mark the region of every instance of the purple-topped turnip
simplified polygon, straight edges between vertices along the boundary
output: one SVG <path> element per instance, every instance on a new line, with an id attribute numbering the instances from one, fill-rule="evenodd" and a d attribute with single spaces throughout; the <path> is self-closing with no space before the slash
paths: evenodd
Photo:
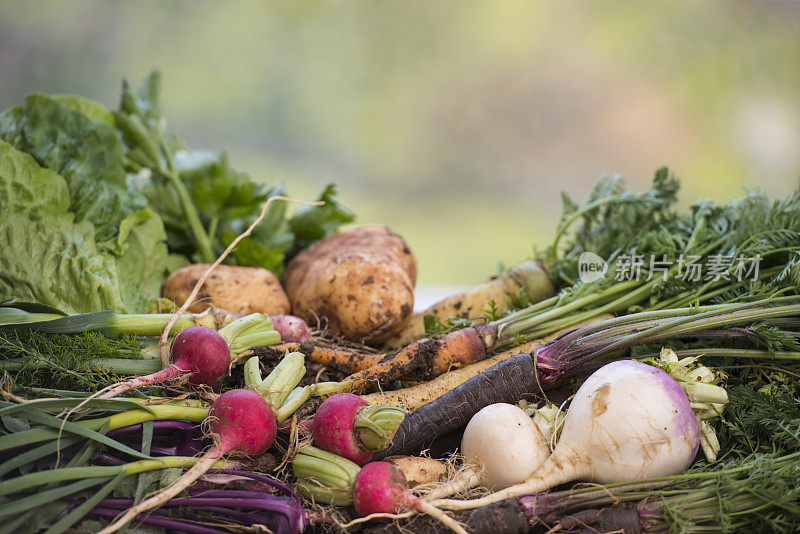
<path id="1" fill-rule="evenodd" d="M 472 509 L 519 495 L 542 492 L 556 485 L 575 480 L 609 483 L 679 474 L 688 468 L 698 450 L 700 433 L 697 420 L 686 394 L 681 386 L 664 371 L 637 361 L 625 360 L 607 364 L 592 374 L 577 391 L 565 418 L 561 437 L 552 454 L 533 475 L 523 482 L 479 499 L 461 501 L 455 500 L 439 500 L 432 503 L 448 509 Z"/>

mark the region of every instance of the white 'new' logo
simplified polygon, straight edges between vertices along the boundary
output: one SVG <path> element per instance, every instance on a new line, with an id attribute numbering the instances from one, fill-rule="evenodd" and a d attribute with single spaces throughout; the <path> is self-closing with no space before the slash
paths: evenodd
<path id="1" fill-rule="evenodd" d="M 603 258 L 591 252 L 588 251 L 581 254 L 578 265 L 579 271 L 579 278 L 584 283 L 591 283 L 603 278 L 608 270 L 608 264 Z"/>

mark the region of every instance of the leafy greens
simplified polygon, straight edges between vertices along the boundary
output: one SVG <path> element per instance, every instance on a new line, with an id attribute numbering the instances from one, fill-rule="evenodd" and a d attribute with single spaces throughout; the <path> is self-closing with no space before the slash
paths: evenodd
<path id="1" fill-rule="evenodd" d="M 167 273 L 188 261 L 210 263 L 259 215 L 264 201 L 270 196 L 287 194 L 283 183 L 271 188 L 232 168 L 226 155 L 203 151 L 187 151 L 177 135 L 168 133 L 162 110 L 160 73 L 153 71 L 136 91 L 125 80 L 119 109 L 111 112 L 98 102 L 75 96 L 33 94 L 21 104 L 0 113 L 0 227 L 5 249 L 0 261 L 0 299 L 41 302 L 72 314 L 107 309 L 126 313 L 147 312 Z M 340 226 L 354 220 L 353 213 L 335 200 L 335 188 L 328 184 L 319 198 L 327 204 L 299 209 L 290 217 L 285 203 L 274 203 L 252 236 L 242 241 L 227 261 L 234 264 L 264 267 L 280 275 L 286 259 L 311 242 L 336 232 Z"/>

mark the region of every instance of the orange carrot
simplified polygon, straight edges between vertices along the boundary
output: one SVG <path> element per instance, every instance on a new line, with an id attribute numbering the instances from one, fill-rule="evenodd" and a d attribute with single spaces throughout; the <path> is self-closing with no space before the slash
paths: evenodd
<path id="1" fill-rule="evenodd" d="M 487 350 L 479 331 L 474 328 L 465 328 L 448 334 L 441 339 L 423 338 L 395 352 L 385 356 L 375 364 L 350 375 L 346 380 L 353 380 L 353 391 L 363 392 L 373 387 L 402 378 L 412 377 L 424 380 L 429 380 L 446 372 L 451 369 L 486 359 Z"/>

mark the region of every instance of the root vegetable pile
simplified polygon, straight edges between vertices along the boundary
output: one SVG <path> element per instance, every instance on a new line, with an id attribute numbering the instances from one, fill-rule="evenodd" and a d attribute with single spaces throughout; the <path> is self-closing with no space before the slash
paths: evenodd
<path id="1" fill-rule="evenodd" d="M 353 215 L 335 201 L 332 188 L 286 221 L 280 188 L 262 194 L 250 189 L 223 163 L 209 167 L 175 160 L 156 118 L 148 115 L 147 95 L 126 90 L 125 104 L 115 118 L 125 129 L 126 169 L 147 168 L 162 188 L 173 186 L 192 238 L 182 235 L 182 251 L 196 261 L 167 278 L 158 307 L 174 314 L 60 309 L 51 302 L 0 300 L 0 395 L 0 505 L 0 534 L 35 526 L 54 534 L 76 527 L 110 534 L 131 523 L 206 534 L 236 531 L 313 532 L 436 531 L 505 533 L 541 528 L 568 533 L 591 527 L 603 531 L 792 531 L 800 520 L 800 443 L 796 431 L 800 423 L 800 191 L 775 203 L 758 192 L 723 206 L 704 201 L 685 211 L 676 207 L 677 181 L 664 169 L 658 171 L 650 192 L 627 192 L 617 179 L 601 179 L 584 204 L 567 201 L 552 244 L 531 260 L 520 263 L 484 283 L 413 314 L 417 263 L 405 239 L 382 225 L 368 225 L 336 233 Z M 726 271 L 698 282 L 683 279 L 677 263 L 645 279 L 622 279 L 622 259 L 653 254 L 667 263 L 691 257 L 731 258 Z M 191 209 L 203 189 L 199 182 L 215 176 L 238 182 L 255 206 L 272 196 L 255 218 Z M 581 278 L 581 258 L 589 251 L 610 265 L 593 283 Z M 67 391 L 34 382 L 48 371 L 76 386 Z M 9 152 L 18 149 L 0 144 L 18 167 L 55 163 Z M 737 278 L 747 257 L 763 259 L 759 269 Z M 171 212 L 170 225 L 183 220 Z"/>

